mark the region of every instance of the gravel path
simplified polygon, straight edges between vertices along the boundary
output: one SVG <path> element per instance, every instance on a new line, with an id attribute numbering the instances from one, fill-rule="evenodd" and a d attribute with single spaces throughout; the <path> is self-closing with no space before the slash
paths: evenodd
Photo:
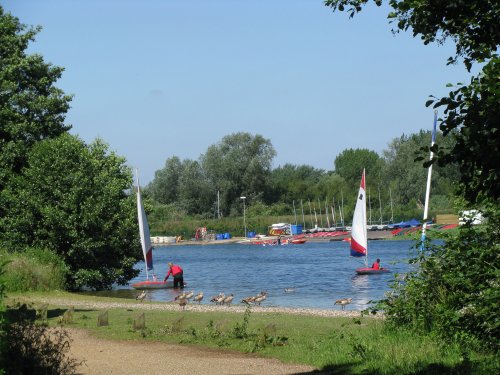
<path id="1" fill-rule="evenodd" d="M 314 367 L 294 364 L 285 364 L 275 359 L 262 358 L 257 356 L 230 351 L 215 350 L 191 346 L 174 345 L 157 342 L 135 341 L 113 341 L 95 338 L 83 330 L 69 329 L 73 341 L 69 355 L 73 358 L 86 361 L 78 369 L 78 374 L 107 375 L 112 374 L 129 375 L 146 374 L 150 375 L 163 374 L 189 375 L 196 374 L 212 375 L 229 374 L 302 374 L 314 371 Z"/>

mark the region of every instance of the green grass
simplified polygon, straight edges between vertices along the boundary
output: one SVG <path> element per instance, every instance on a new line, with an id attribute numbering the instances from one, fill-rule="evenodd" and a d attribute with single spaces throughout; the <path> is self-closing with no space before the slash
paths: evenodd
<path id="1" fill-rule="evenodd" d="M 5 271 L 1 278 L 7 292 L 11 292 L 27 290 L 34 290 L 44 291 L 60 289 L 64 289 L 68 268 L 56 254 L 48 250 L 31 248 L 21 252 L 10 253 L 0 248 L 0 262 L 6 262 Z"/>
<path id="2" fill-rule="evenodd" d="M 170 311 L 139 309 L 132 306 L 135 301 L 114 298 L 92 297 L 58 292 L 11 295 L 7 302 L 11 305 L 22 301 L 39 300 L 41 296 L 64 299 L 65 304 L 49 307 L 47 316 L 50 325 L 60 325 L 59 318 L 68 307 L 80 301 L 101 302 L 130 302 L 130 308 L 114 308 L 108 310 L 109 326 L 97 327 L 97 315 L 105 310 L 75 308 L 72 322 L 64 326 L 86 329 L 99 338 L 123 340 L 143 340 L 192 345 L 257 353 L 262 356 L 277 358 L 283 361 L 311 365 L 328 373 L 357 374 L 471 374 L 494 373 L 498 366 L 498 360 L 491 356 L 482 356 L 476 353 L 467 353 L 466 357 L 457 347 L 442 345 L 431 337 L 400 330 L 389 330 L 382 320 L 369 317 L 357 318 L 334 318 L 303 316 L 278 313 L 263 313 L 249 312 L 246 316 L 242 313 L 220 312 Z M 141 313 L 145 314 L 146 329 L 136 330 L 132 328 L 133 322 Z"/>

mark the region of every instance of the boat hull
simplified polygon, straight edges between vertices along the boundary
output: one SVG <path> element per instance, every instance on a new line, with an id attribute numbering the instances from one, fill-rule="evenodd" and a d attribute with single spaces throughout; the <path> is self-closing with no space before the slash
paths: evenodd
<path id="1" fill-rule="evenodd" d="M 159 281 L 141 281 L 143 282 L 138 282 L 130 285 L 135 289 L 145 290 L 148 289 L 162 289 L 173 288 L 173 281 L 165 281 L 167 282 Z"/>
<path id="2" fill-rule="evenodd" d="M 358 268 L 356 269 L 356 273 L 359 275 L 374 274 L 379 274 L 388 273 L 392 272 L 388 269 L 375 269 L 368 267 L 364 267 L 362 268 Z"/>

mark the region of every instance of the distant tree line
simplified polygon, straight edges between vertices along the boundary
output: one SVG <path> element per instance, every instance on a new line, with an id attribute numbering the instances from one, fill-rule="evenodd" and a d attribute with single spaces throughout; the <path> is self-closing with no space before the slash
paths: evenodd
<path id="1" fill-rule="evenodd" d="M 422 130 L 417 134 L 404 135 L 391 141 L 382 155 L 367 149 L 351 149 L 345 150 L 332 159 L 333 170 L 327 171 L 306 165 L 286 164 L 273 169 L 271 164 L 276 153 L 270 139 L 242 132 L 228 135 L 215 145 L 211 145 L 196 161 L 187 159 L 181 161 L 176 155 L 167 159 L 164 167 L 156 172 L 153 180 L 147 187 L 146 192 L 155 204 L 170 205 L 171 219 L 180 214 L 209 218 L 241 215 L 243 207 L 240 197 L 246 197 L 247 208 L 254 206 L 275 207 L 267 213 L 294 214 L 293 210 L 305 205 L 307 212 L 311 205 L 319 212 L 342 209 L 350 215 L 362 171 L 365 167 L 370 202 L 377 211 L 383 205 L 385 214 L 391 203 L 399 221 L 422 209 L 425 193 L 427 173 L 415 160 L 421 149 L 431 143 L 431 131 Z M 433 209 L 452 210 L 454 189 L 459 179 L 459 172 L 456 165 L 450 164 L 445 167 L 435 167 L 432 179 L 432 191 Z M 438 134 L 438 141 L 444 147 L 452 147 L 453 138 L 445 138 Z"/>

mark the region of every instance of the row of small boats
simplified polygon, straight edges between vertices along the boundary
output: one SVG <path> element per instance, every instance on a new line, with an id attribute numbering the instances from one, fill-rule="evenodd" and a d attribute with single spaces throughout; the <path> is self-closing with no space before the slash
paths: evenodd
<path id="1" fill-rule="evenodd" d="M 260 245 L 265 246 L 291 245 L 297 245 L 306 243 L 307 239 L 303 237 L 282 237 L 284 238 L 276 237 L 261 237 L 257 238 L 249 239 L 237 242 L 240 244 Z"/>

